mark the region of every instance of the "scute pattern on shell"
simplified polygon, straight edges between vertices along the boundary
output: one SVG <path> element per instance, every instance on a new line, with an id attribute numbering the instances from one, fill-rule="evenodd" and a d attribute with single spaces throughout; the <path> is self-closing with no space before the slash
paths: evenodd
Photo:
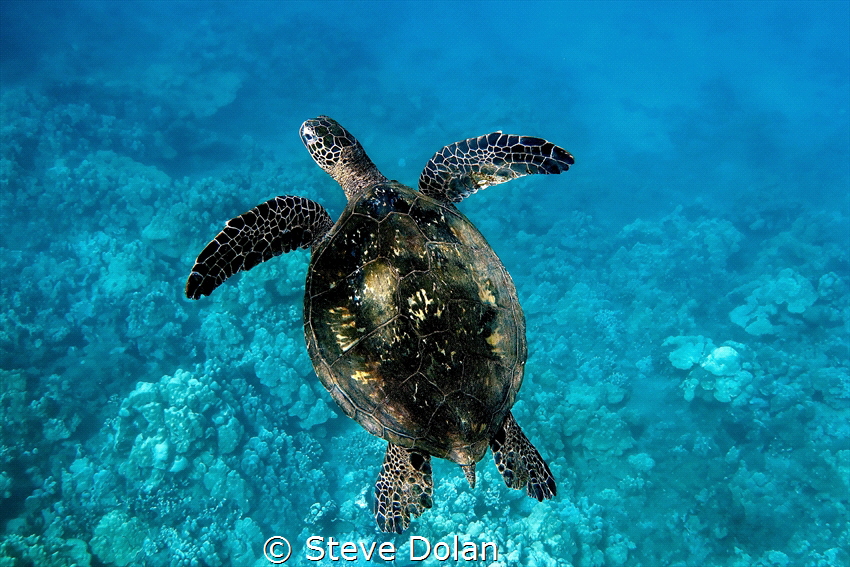
<path id="1" fill-rule="evenodd" d="M 314 250 L 305 294 L 305 334 L 312 359 L 323 362 L 316 366 L 320 379 L 345 412 L 369 431 L 396 444 L 467 464 L 478 460 L 510 408 L 521 382 L 526 352 L 524 320 L 510 276 L 478 230 L 450 204 L 441 203 L 393 181 L 372 187 L 348 206 L 327 238 Z"/>

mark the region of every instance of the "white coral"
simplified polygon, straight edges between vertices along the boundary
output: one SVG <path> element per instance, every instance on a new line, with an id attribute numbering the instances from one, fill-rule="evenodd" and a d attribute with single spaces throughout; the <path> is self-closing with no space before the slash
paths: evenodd
<path id="1" fill-rule="evenodd" d="M 667 356 L 674 367 L 683 370 L 688 370 L 703 359 L 704 353 L 709 349 L 713 348 L 713 343 L 702 336 L 671 336 L 664 340 L 663 346 L 674 346 L 678 347 Z"/>
<path id="2" fill-rule="evenodd" d="M 810 281 L 792 269 L 788 268 L 781 271 L 776 280 L 767 282 L 755 289 L 747 299 L 745 304 L 737 307 L 730 312 L 731 321 L 742 327 L 750 334 L 754 335 L 775 334 L 781 330 L 781 326 L 776 325 L 773 319 L 780 311 L 778 306 L 785 304 L 788 313 L 795 314 L 802 314 L 818 299 L 818 295 Z"/>
<path id="3" fill-rule="evenodd" d="M 722 346 L 715 349 L 710 353 L 700 362 L 700 366 L 715 376 L 733 376 L 741 369 L 740 355 L 734 348 L 727 346 Z"/>

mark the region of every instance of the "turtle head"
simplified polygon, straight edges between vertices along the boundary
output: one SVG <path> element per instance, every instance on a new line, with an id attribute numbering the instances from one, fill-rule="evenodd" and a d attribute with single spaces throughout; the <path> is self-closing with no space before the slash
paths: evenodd
<path id="1" fill-rule="evenodd" d="M 367 155 L 361 145 L 353 135 L 332 118 L 325 116 L 319 117 L 305 121 L 300 128 L 300 136 L 305 146 L 317 164 L 340 184 L 349 201 L 369 186 L 387 181 Z"/>

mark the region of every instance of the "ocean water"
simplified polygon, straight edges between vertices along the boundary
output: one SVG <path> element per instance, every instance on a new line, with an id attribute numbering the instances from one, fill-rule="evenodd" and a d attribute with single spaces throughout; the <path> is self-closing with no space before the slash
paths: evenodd
<path id="1" fill-rule="evenodd" d="M 47 2 L 2 0 L 0 12 L 0 566 L 262 566 L 285 550 L 286 537 L 294 565 L 681 566 L 850 566 L 850 6 L 847 2 Z M 385 175 L 413 186 L 429 156 L 446 144 L 496 130 L 546 138 L 575 154 L 575 166 L 559 176 L 529 176 L 478 192 L 458 205 L 492 244 L 515 280 L 528 325 L 528 364 L 513 413 L 557 477 L 558 496 L 540 503 L 504 485 L 489 454 L 478 464 L 478 487 L 470 490 L 458 466 L 434 460 L 434 504 L 401 535 L 378 533 L 371 512 L 372 492 L 386 446 L 343 415 L 315 377 L 302 337 L 302 297 L 309 251 L 293 251 L 237 276 L 200 302 L 186 300 L 182 289 L 197 254 L 227 220 L 278 194 L 298 194 L 322 203 L 335 219 L 346 205 L 341 189 L 312 162 L 297 136 L 300 123 L 319 114 L 331 115 L 355 134 Z M 367 554 L 373 541 L 397 552 Z"/>

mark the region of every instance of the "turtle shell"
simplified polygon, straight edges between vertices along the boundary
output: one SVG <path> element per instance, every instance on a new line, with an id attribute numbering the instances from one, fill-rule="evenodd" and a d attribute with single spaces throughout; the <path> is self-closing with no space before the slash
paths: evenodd
<path id="1" fill-rule="evenodd" d="M 526 352 L 524 319 L 511 278 L 480 232 L 453 205 L 437 201 L 396 182 L 375 185 L 350 202 L 328 236 L 314 249 L 307 277 L 305 300 L 305 337 L 317 376 L 344 412 L 373 434 L 395 444 L 424 451 L 466 465 L 478 461 L 512 405 L 522 381 Z"/>

